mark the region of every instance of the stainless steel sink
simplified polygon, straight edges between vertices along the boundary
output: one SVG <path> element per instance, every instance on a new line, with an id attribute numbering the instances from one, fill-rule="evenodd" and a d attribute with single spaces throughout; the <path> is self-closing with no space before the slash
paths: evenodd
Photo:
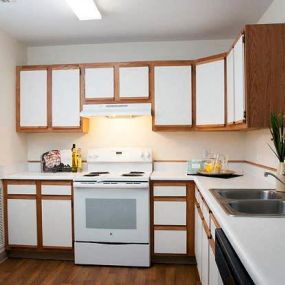
<path id="1" fill-rule="evenodd" d="M 236 199 L 240 200 L 249 199 L 259 199 L 263 200 L 274 199 L 281 199 L 281 196 L 276 192 L 272 190 L 268 190 L 248 189 L 234 189 L 230 190 L 226 189 L 227 190 L 217 190 L 216 192 L 221 196 L 227 199 Z"/>
<path id="2" fill-rule="evenodd" d="M 265 190 L 263 189 L 212 189 L 210 190 L 216 199 L 220 204 L 226 212 L 227 214 L 237 216 L 261 216 L 268 217 L 272 216 L 277 217 L 285 217 L 285 194 L 281 193 L 278 193 L 272 189 Z"/>

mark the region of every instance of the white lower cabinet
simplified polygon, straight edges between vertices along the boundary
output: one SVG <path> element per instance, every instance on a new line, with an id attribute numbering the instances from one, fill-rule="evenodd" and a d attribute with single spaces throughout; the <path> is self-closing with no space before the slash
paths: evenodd
<path id="1" fill-rule="evenodd" d="M 37 220 L 36 199 L 7 199 L 8 228 L 8 241 L 9 245 L 33 246 L 37 246 Z"/>
<path id="2" fill-rule="evenodd" d="M 208 284 L 211 285 L 222 285 L 223 283 L 223 282 L 220 275 L 216 264 L 215 257 L 213 250 L 210 247 L 209 252 L 209 262 L 208 267 L 209 265 L 208 272 L 209 279 L 208 277 Z"/>
<path id="3" fill-rule="evenodd" d="M 42 226 L 43 242 L 43 246 L 54 247 L 72 247 L 72 231 L 71 200 L 42 200 Z"/>
<path id="4" fill-rule="evenodd" d="M 157 225 L 186 225 L 186 201 L 155 201 L 154 204 L 154 224 Z"/>
<path id="5" fill-rule="evenodd" d="M 213 217 L 212 214 L 209 217 L 209 208 L 206 214 L 206 208 L 202 204 L 203 202 L 201 198 L 199 203 L 196 202 L 195 213 L 195 253 L 198 271 L 202 285 L 222 285 L 223 283 L 221 278 L 215 261 L 215 257 L 214 250 L 210 244 L 214 245 L 214 231 L 217 226 L 212 222 Z M 200 196 L 195 194 L 196 199 Z M 202 210 L 200 207 L 203 207 L 203 212 Z M 213 229 L 210 228 L 213 227 Z"/>
<path id="6" fill-rule="evenodd" d="M 208 237 L 203 227 L 202 229 L 201 244 L 202 248 L 201 253 L 201 274 L 200 278 L 202 283 L 202 285 L 207 285 L 209 282 L 209 278 L 208 274 L 209 270 L 209 248 Z"/>
<path id="7" fill-rule="evenodd" d="M 187 231 L 185 230 L 172 231 L 170 230 L 155 230 L 154 233 L 154 253 L 158 253 L 179 254 L 186 254 L 187 252 Z"/>
<path id="8" fill-rule="evenodd" d="M 201 256 L 202 244 L 201 246 L 202 238 L 202 222 L 200 218 L 198 213 L 197 206 L 195 206 L 195 252 L 197 264 L 197 266 L 198 272 L 200 277 L 202 273 L 201 266 Z"/>

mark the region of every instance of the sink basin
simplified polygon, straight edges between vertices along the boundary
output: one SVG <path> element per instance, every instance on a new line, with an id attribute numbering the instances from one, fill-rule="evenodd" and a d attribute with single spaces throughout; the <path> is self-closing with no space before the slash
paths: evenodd
<path id="1" fill-rule="evenodd" d="M 275 200 L 253 200 L 243 201 L 240 200 L 236 201 L 232 201 L 228 203 L 228 205 L 232 210 L 232 214 L 237 214 L 242 213 L 240 214 L 257 215 L 269 216 L 271 215 L 276 216 L 285 215 L 285 201 Z"/>
<path id="2" fill-rule="evenodd" d="M 279 194 L 272 190 L 244 189 L 233 189 L 229 190 L 217 190 L 216 192 L 221 196 L 227 199 L 241 200 L 254 199 L 262 200 L 275 199 L 281 199 L 281 197 Z"/>
<path id="3" fill-rule="evenodd" d="M 212 189 L 210 190 L 216 199 L 220 204 L 227 214 L 235 216 L 259 216 L 268 217 L 272 216 L 279 217 L 285 217 L 285 194 L 277 192 L 271 189 Z"/>

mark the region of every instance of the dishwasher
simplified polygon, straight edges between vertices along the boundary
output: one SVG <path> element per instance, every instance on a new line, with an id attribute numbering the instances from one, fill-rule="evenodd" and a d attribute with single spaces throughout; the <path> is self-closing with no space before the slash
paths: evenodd
<path id="1" fill-rule="evenodd" d="M 215 256 L 216 263 L 221 277 L 223 281 L 223 284 L 228 285 L 250 285 L 254 283 L 246 270 L 240 260 L 227 238 L 222 229 L 216 229 L 215 234 L 216 237 Z"/>

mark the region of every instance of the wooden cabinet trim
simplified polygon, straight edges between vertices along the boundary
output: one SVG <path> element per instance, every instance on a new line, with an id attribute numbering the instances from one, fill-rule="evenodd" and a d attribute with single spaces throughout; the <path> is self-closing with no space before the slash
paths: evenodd
<path id="1" fill-rule="evenodd" d="M 159 201 L 163 202 L 163 201 L 167 202 L 165 201 L 172 202 L 186 202 L 187 200 L 187 196 L 185 197 L 175 196 L 177 197 L 173 196 L 154 196 L 153 199 L 153 201 Z"/>
<path id="2" fill-rule="evenodd" d="M 154 230 L 158 230 L 162 231 L 160 230 L 176 231 L 185 231 L 187 230 L 187 226 L 166 225 L 154 225 Z"/>
<path id="3" fill-rule="evenodd" d="M 62 180 L 41 180 L 41 185 L 48 185 L 55 186 L 59 185 L 64 186 L 72 186 L 73 182 L 72 184 L 72 181 Z"/>
<path id="4" fill-rule="evenodd" d="M 195 62 L 195 65 L 199 65 L 209 63 L 216 61 L 223 60 L 226 58 L 227 54 L 228 53 L 221 53 L 219 54 L 210 56 L 202 58 L 197 59 L 193 62 Z"/>

